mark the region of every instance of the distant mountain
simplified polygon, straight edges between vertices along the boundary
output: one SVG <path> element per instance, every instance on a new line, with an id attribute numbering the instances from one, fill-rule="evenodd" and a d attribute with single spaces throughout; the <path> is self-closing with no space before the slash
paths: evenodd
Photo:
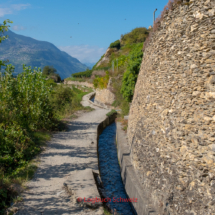
<path id="1" fill-rule="evenodd" d="M 91 68 L 97 63 L 84 63 L 89 69 L 93 69 Z"/>
<path id="2" fill-rule="evenodd" d="M 61 77 L 63 79 L 71 76 L 71 74 L 87 70 L 87 66 L 83 64 L 77 59 L 72 57 L 65 52 L 60 50 L 52 44 L 48 42 L 35 40 L 35 39 L 17 34 L 9 30 L 9 31 L 4 33 L 4 35 L 8 35 L 10 37 L 0 43 L 0 60 L 6 60 L 8 59 L 11 64 L 15 66 L 15 75 L 23 71 L 22 66 L 24 63 L 27 66 L 36 67 L 40 67 L 42 70 L 45 65 L 53 66 Z"/>

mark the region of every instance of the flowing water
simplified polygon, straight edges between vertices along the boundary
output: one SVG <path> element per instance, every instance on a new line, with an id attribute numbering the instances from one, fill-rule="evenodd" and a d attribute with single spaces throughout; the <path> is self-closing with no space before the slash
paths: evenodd
<path id="1" fill-rule="evenodd" d="M 90 99 L 93 103 L 95 99 L 95 96 Z"/>
<path id="2" fill-rule="evenodd" d="M 110 198 L 108 199 L 108 203 L 109 208 L 114 211 L 114 209 L 116 210 L 118 214 L 129 215 L 133 215 L 134 213 L 133 214 L 131 203 L 124 201 L 128 201 L 128 197 L 124 188 L 121 177 L 120 168 L 118 161 L 116 143 L 115 141 L 116 137 L 116 123 L 112 123 L 111 125 L 107 126 L 99 137 L 98 149 L 99 157 L 99 162 L 100 174 L 103 185 L 103 193 L 106 198 Z"/>

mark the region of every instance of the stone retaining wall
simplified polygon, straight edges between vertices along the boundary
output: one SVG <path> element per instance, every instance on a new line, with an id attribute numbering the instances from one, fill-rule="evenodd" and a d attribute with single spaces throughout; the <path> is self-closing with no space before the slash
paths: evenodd
<path id="1" fill-rule="evenodd" d="M 111 105 L 114 101 L 115 99 L 115 95 L 108 89 L 96 89 L 95 101 L 99 101 L 98 102 Z"/>
<path id="2" fill-rule="evenodd" d="M 130 111 L 128 125 L 128 137 L 132 158 L 132 163 L 139 178 L 139 182 L 151 201 L 159 214 L 187 214 L 198 215 L 215 214 L 215 102 L 215 7 L 215 0 L 196 0 L 183 4 L 177 4 L 165 15 L 160 28 L 152 36 L 150 43 L 146 48 L 141 66 Z"/>
<path id="3" fill-rule="evenodd" d="M 64 84 L 73 85 L 80 86 L 84 86 L 92 88 L 94 88 L 93 84 L 86 82 L 72 81 L 68 81 L 64 80 Z"/>
<path id="4" fill-rule="evenodd" d="M 94 92 L 95 93 L 91 93 L 89 99 L 89 101 L 91 104 L 101 108 L 107 109 L 111 109 L 108 107 L 106 107 L 108 106 L 103 103 L 96 101 L 95 99 L 93 103 L 91 100 L 94 96 L 95 98 L 96 93 Z"/>

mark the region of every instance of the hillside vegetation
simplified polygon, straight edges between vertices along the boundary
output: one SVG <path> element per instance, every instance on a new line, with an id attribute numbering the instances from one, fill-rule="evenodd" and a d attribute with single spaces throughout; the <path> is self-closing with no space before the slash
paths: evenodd
<path id="1" fill-rule="evenodd" d="M 143 54 L 142 50 L 144 41 L 145 41 L 149 34 L 149 30 L 143 27 L 139 27 L 141 28 L 136 28 L 127 34 L 121 35 L 121 39 L 115 41 L 110 44 L 109 48 L 105 54 L 101 56 L 100 60 L 97 62 L 91 70 L 74 74 L 71 76 L 80 78 L 83 77 L 88 77 L 88 81 L 90 78 L 89 77 L 91 73 L 91 79 L 93 79 L 94 87 L 102 89 L 107 87 L 108 82 L 110 77 L 112 78 L 112 91 L 115 95 L 116 99 L 112 105 L 121 108 L 122 112 L 122 115 L 127 115 L 129 111 L 129 104 L 132 100 L 135 86 L 139 72 Z M 103 61 L 104 57 L 109 59 Z M 88 74 L 88 76 L 85 75 Z"/>

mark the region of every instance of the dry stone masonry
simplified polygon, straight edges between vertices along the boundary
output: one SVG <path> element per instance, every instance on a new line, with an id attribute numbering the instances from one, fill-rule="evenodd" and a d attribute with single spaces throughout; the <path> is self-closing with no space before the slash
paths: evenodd
<path id="1" fill-rule="evenodd" d="M 93 84 L 86 82 L 72 81 L 70 81 L 64 80 L 64 84 L 72 85 L 81 86 L 85 86 L 91 88 L 95 87 L 93 85 Z"/>
<path id="2" fill-rule="evenodd" d="M 161 26 L 152 36 L 150 43 L 145 49 L 141 68 L 135 89 L 134 97 L 131 105 L 129 119 L 128 136 L 132 157 L 132 161 L 144 190 L 149 191 L 151 199 L 159 214 L 169 214 L 198 215 L 215 214 L 215 0 L 196 0 L 174 5 L 173 10 L 169 10 L 161 22 Z"/>
<path id="3" fill-rule="evenodd" d="M 112 87 L 112 79 L 111 76 L 108 82 L 107 89 L 100 89 L 98 88 L 96 89 L 95 102 L 104 103 L 102 104 L 112 105 L 113 101 L 114 103 L 115 97 L 115 96 L 113 92 L 111 91 L 113 90 Z"/>
<path id="4" fill-rule="evenodd" d="M 115 95 L 108 89 L 99 89 L 97 88 L 96 90 L 95 101 L 101 102 L 102 103 L 111 105 L 114 101 L 115 99 Z"/>

